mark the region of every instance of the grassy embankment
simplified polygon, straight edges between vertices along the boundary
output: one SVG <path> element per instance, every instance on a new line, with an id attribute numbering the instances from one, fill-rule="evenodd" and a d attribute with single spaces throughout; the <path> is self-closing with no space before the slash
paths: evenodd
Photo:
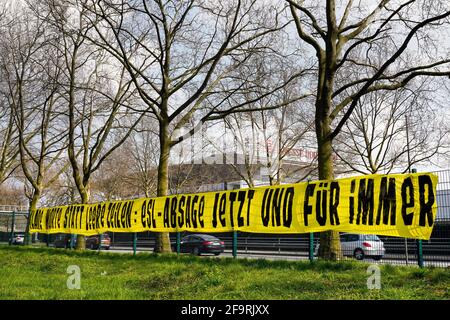
<path id="1" fill-rule="evenodd" d="M 33 248 L 0 246 L 0 299 L 450 299 L 450 270 L 408 267 L 381 266 L 381 290 L 367 290 L 367 264 L 347 261 L 337 263 L 322 261 L 311 263 L 305 261 L 299 262 L 234 259 L 167 255 L 139 254 L 134 257 L 129 254 L 99 253 L 90 251 L 78 252 L 61 249 Z M 81 290 L 69 290 L 66 283 L 69 276 L 66 269 L 71 265 L 78 265 L 81 270 Z"/>

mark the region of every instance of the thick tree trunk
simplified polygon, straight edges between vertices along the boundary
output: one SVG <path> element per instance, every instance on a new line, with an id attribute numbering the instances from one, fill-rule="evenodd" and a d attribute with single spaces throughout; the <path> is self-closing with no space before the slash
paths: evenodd
<path id="1" fill-rule="evenodd" d="M 332 110 L 333 100 L 332 96 L 338 55 L 337 42 L 338 32 L 336 22 L 335 4 L 334 1 L 327 1 L 327 22 L 328 28 L 327 37 L 325 42 L 326 48 L 324 56 L 319 56 L 319 65 L 318 92 L 315 120 L 317 142 L 318 144 L 318 155 L 319 179 L 328 180 L 334 179 L 333 161 L 332 154 L 332 140 L 330 136 L 332 132 L 330 114 L 330 110 Z M 340 242 L 339 233 L 334 231 L 322 232 L 320 238 L 319 256 L 326 259 L 337 260 L 342 257 Z"/>
<path id="2" fill-rule="evenodd" d="M 89 186 L 86 186 L 86 187 L 81 190 L 80 189 L 80 194 L 82 202 L 82 204 L 89 204 L 90 192 Z M 85 236 L 83 235 L 77 235 L 77 237 L 75 249 L 78 250 L 84 250 L 86 245 L 85 240 Z"/>
<path id="3" fill-rule="evenodd" d="M 331 131 L 331 123 L 330 125 L 328 116 L 317 124 L 316 122 L 316 131 L 318 143 L 318 155 L 319 175 L 319 179 L 324 180 L 329 180 L 334 179 L 333 161 L 332 154 L 332 140 L 328 138 Z M 319 257 L 331 260 L 338 260 L 342 258 L 339 232 L 333 231 L 328 231 L 320 233 Z"/>
<path id="4" fill-rule="evenodd" d="M 168 133 L 168 126 L 162 124 L 160 127 L 160 157 L 158 167 L 158 174 L 157 197 L 168 195 L 169 175 L 169 168 L 170 146 L 170 141 Z M 158 253 L 171 253 L 171 245 L 170 240 L 169 233 L 165 232 L 166 233 L 156 233 L 156 241 L 154 251 Z"/>
<path id="5" fill-rule="evenodd" d="M 35 190 L 33 196 L 30 202 L 29 209 L 29 213 L 37 209 L 37 205 L 41 195 L 41 190 L 39 189 Z M 28 215 L 26 228 L 25 233 L 25 235 L 24 244 L 27 245 L 30 243 L 30 238 L 31 234 L 29 232 L 29 217 Z"/>

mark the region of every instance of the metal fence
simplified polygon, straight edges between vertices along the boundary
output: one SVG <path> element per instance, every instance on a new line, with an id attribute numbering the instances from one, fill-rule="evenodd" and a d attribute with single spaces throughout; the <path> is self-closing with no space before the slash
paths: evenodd
<path id="1" fill-rule="evenodd" d="M 317 249 L 319 242 L 319 234 L 313 234 L 312 251 L 313 255 L 311 257 L 311 239 L 309 234 L 293 235 L 266 235 L 242 233 L 237 232 L 236 234 L 228 233 L 214 235 L 225 243 L 225 250 L 223 256 L 231 256 L 247 258 L 281 259 L 286 260 L 300 260 L 317 259 Z M 384 237 L 380 236 L 379 239 L 385 250 L 382 254 L 367 252 L 364 248 L 364 243 L 376 246 L 373 241 L 358 240 L 352 243 L 348 249 L 343 248 L 344 259 L 352 259 L 377 263 L 384 263 L 400 265 L 419 265 L 419 249 L 417 240 L 392 237 Z M 447 233 L 445 237 L 433 237 L 428 241 L 424 241 L 422 245 L 422 252 L 423 266 L 450 267 L 450 229 L 446 229 Z M 110 233 L 111 241 L 110 250 L 122 252 L 134 252 L 133 235 L 128 234 Z M 136 252 L 152 252 L 155 244 L 154 234 L 138 233 L 135 239 Z M 177 235 L 171 234 L 172 249 L 176 252 Z M 359 247 L 364 249 L 363 256 L 356 251 Z M 342 248 L 346 245 L 344 241 L 341 241 Z M 190 234 L 182 233 L 181 238 Z"/>
<path id="2" fill-rule="evenodd" d="M 17 235 L 20 234 L 24 235 L 26 230 L 27 225 L 27 221 L 28 211 L 24 210 L 21 208 L 10 206 L 0 206 L 0 242 L 12 242 Z"/>
<path id="3" fill-rule="evenodd" d="M 400 265 L 450 267 L 450 169 L 436 172 L 439 178 L 436 198 L 438 209 L 434 228 L 430 240 L 424 241 L 394 237 L 378 236 L 379 240 L 361 235 L 358 239 L 341 235 L 341 247 L 346 259 L 369 261 L 373 263 L 384 263 Z M 225 250 L 222 255 L 232 257 L 301 260 L 310 260 L 317 259 L 319 240 L 319 234 L 253 234 L 237 232 L 216 234 L 219 239 L 225 243 Z M 117 233 L 109 232 L 111 243 L 109 248 L 111 251 L 135 253 L 140 252 L 152 252 L 155 244 L 155 235 L 150 232 L 145 232 L 136 234 L 128 233 Z M 7 242 L 11 240 L 16 233 L 25 233 L 26 223 L 25 213 L 0 211 L 0 241 Z M 40 234 L 31 239 L 33 243 L 52 246 L 60 235 L 50 235 Z M 179 248 L 180 240 L 190 233 L 173 234 L 169 235 L 174 252 Z M 71 245 L 74 246 L 74 240 L 72 236 Z M 380 246 L 384 247 L 384 251 L 380 251 Z"/>

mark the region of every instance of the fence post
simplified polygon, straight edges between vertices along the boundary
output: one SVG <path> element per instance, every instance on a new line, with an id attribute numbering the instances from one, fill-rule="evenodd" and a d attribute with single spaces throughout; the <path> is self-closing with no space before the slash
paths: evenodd
<path id="1" fill-rule="evenodd" d="M 134 233 L 133 236 L 133 253 L 134 257 L 136 255 L 137 247 L 137 233 Z"/>
<path id="2" fill-rule="evenodd" d="M 100 233 L 99 236 L 98 251 L 100 252 L 101 251 L 102 237 L 102 233 Z"/>
<path id="3" fill-rule="evenodd" d="M 30 212 L 28 212 L 28 215 L 25 215 L 26 217 L 27 222 L 25 232 L 24 244 L 27 245 L 29 245 L 30 241 L 29 242 L 30 238 L 29 227 L 30 220 L 29 222 L 30 216 Z"/>
<path id="4" fill-rule="evenodd" d="M 13 240 L 14 236 L 15 226 L 15 211 L 13 211 L 12 214 L 12 220 L 11 229 L 9 245 L 12 245 Z"/>
<path id="5" fill-rule="evenodd" d="M 423 247 L 422 240 L 417 240 L 416 243 L 417 254 L 417 258 L 418 266 L 421 268 L 425 267 L 424 266 L 423 249 Z M 413 168 L 412 171 L 412 173 L 417 173 L 417 169 Z"/>
<path id="6" fill-rule="evenodd" d="M 248 251 L 248 235 L 245 239 L 245 252 L 247 255 Z"/>
<path id="7" fill-rule="evenodd" d="M 233 258 L 236 258 L 237 256 L 237 231 L 233 231 L 233 237 L 232 250 Z"/>
<path id="8" fill-rule="evenodd" d="M 176 249 L 177 255 L 179 255 L 181 250 L 181 234 L 182 233 L 178 232 L 176 234 Z"/>
<path id="9" fill-rule="evenodd" d="M 409 263 L 409 253 L 408 244 L 408 240 L 409 239 L 405 238 L 404 237 L 405 249 L 406 265 L 410 264 Z"/>
<path id="10" fill-rule="evenodd" d="M 70 249 L 73 249 L 74 247 L 75 236 L 76 235 L 72 234 L 70 236 Z"/>
<path id="11" fill-rule="evenodd" d="M 309 233 L 309 258 L 310 262 L 313 262 L 314 258 L 314 233 L 310 232 L 312 233 Z"/>
<path id="12" fill-rule="evenodd" d="M 417 248 L 417 256 L 418 266 L 421 268 L 425 267 L 424 266 L 423 251 L 422 240 L 417 240 L 417 244 L 416 242 Z"/>

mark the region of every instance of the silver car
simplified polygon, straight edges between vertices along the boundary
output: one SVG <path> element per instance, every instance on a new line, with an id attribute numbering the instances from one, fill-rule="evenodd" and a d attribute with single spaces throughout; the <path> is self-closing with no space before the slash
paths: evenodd
<path id="1" fill-rule="evenodd" d="M 353 256 L 358 260 L 362 260 L 366 257 L 369 257 L 375 260 L 380 260 L 384 256 L 385 252 L 384 243 L 380 240 L 378 236 L 374 235 L 356 234 L 341 234 L 341 244 L 342 252 L 344 256 Z"/>
<path id="2" fill-rule="evenodd" d="M 384 244 L 377 235 L 355 234 L 345 233 L 340 235 L 342 254 L 345 256 L 353 256 L 358 260 L 362 260 L 365 258 L 371 258 L 375 260 L 379 260 L 383 257 L 385 253 L 385 249 Z M 317 245 L 315 252 L 318 253 L 319 245 Z"/>
<path id="3" fill-rule="evenodd" d="M 11 243 L 17 245 L 23 245 L 24 243 L 24 235 L 22 234 L 16 234 L 12 239 Z"/>

